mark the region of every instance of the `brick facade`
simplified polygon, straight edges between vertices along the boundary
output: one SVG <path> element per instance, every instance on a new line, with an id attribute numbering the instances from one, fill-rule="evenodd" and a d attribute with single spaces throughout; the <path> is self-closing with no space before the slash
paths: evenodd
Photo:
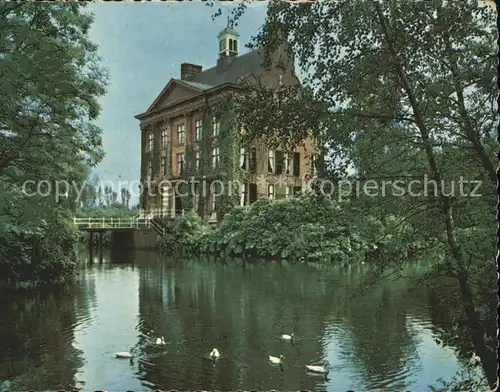
<path id="1" fill-rule="evenodd" d="M 146 210 L 157 210 L 159 215 L 167 216 L 181 213 L 183 209 L 187 209 L 184 198 L 173 197 L 174 190 L 161 194 L 159 186 L 175 185 L 178 180 L 194 177 L 198 180 L 210 178 L 212 158 L 206 150 L 202 151 L 196 139 L 196 121 L 203 120 L 202 133 L 212 132 L 212 118 L 210 107 L 221 100 L 223 95 L 233 92 L 241 77 L 237 74 L 248 75 L 269 87 L 274 87 L 299 83 L 294 73 L 293 61 L 289 61 L 285 51 L 282 47 L 271 57 L 278 66 L 267 68 L 262 67 L 262 55 L 257 52 L 251 52 L 233 59 L 224 65 L 223 71 L 215 67 L 203 72 L 201 67 L 190 64 L 183 64 L 181 72 L 184 80 L 172 79 L 146 112 L 135 117 L 140 120 L 141 138 L 141 181 L 144 185 L 141 207 Z M 253 144 L 247 154 L 247 164 L 255 161 L 255 167 L 246 167 L 250 171 L 245 191 L 244 204 L 252 202 L 261 197 L 268 197 L 268 192 L 274 193 L 274 198 L 281 198 L 287 196 L 287 185 L 290 194 L 302 188 L 304 176 L 312 173 L 311 159 L 314 152 L 314 144 L 312 140 L 305 140 L 305 146 L 295 148 L 295 157 L 299 163 L 290 168 L 284 186 L 274 185 L 274 190 L 259 185 L 258 176 L 268 176 L 270 152 L 263 142 Z M 204 217 L 214 215 L 212 197 L 208 189 L 205 196 L 195 197 L 196 210 Z M 274 152 L 274 171 L 279 170 L 279 163 L 283 163 L 282 155 L 279 150 Z M 204 160 L 200 169 L 196 169 L 196 151 Z M 151 136 L 154 140 L 153 150 L 150 152 Z M 179 165 L 179 156 L 183 163 Z M 181 166 L 184 172 L 178 172 Z M 243 67 L 254 67 L 249 70 Z M 179 140 L 179 129 L 182 135 Z M 204 184 L 209 189 L 209 183 Z"/>

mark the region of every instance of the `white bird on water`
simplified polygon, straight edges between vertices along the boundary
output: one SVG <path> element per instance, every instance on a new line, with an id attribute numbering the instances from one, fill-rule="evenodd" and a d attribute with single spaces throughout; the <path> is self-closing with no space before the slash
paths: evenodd
<path id="1" fill-rule="evenodd" d="M 165 337 L 158 337 L 156 340 L 156 344 L 159 345 L 164 345 L 166 344 L 164 338 Z"/>
<path id="2" fill-rule="evenodd" d="M 330 370 L 330 366 L 328 362 L 326 361 L 325 361 L 323 366 L 317 365 L 305 365 L 306 369 L 310 371 L 311 372 L 325 375 L 325 377 L 327 376 Z"/>
<path id="3" fill-rule="evenodd" d="M 282 364 L 285 357 L 281 354 L 279 357 L 269 356 L 268 357 L 269 362 L 271 362 L 273 364 Z"/>
<path id="4" fill-rule="evenodd" d="M 215 360 L 216 359 L 220 358 L 220 354 L 218 350 L 215 348 L 214 347 L 212 351 L 211 351 L 209 355 L 211 359 Z"/>
<path id="5" fill-rule="evenodd" d="M 290 334 L 285 334 L 281 335 L 281 337 L 283 340 L 287 340 L 289 341 L 293 340 L 294 336 L 294 334 L 292 333 Z"/>
<path id="6" fill-rule="evenodd" d="M 119 352 L 115 353 L 115 357 L 118 358 L 127 358 L 129 359 L 134 357 L 134 348 L 132 347 L 129 352 Z"/>

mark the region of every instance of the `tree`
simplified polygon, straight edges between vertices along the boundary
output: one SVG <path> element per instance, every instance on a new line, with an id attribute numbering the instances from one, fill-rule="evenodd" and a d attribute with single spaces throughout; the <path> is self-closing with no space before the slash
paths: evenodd
<path id="1" fill-rule="evenodd" d="M 240 126 L 245 126 L 249 140 L 264 134 L 271 141 L 289 141 L 292 145 L 305 136 L 314 136 L 334 159 L 329 162 L 330 175 L 342 174 L 347 162 L 357 165 L 357 180 L 401 178 L 427 178 L 437 183 L 436 191 L 427 194 L 368 198 L 364 195 L 353 199 L 354 205 L 375 205 L 381 219 L 391 214 L 393 223 L 386 226 L 388 235 L 403 224 L 407 227 L 406 236 L 401 239 L 409 249 L 417 242 L 439 250 L 434 276 L 440 274 L 455 280 L 469 339 L 462 342 L 464 355 L 478 354 L 489 385 L 492 389 L 497 383 L 495 310 L 497 306 L 494 263 L 494 238 L 491 234 L 496 227 L 492 216 L 496 203 L 493 190 L 497 180 L 494 164 L 495 145 L 492 129 L 496 119 L 495 95 L 496 91 L 496 54 L 494 17 L 490 9 L 470 0 L 450 7 L 447 1 L 437 0 L 415 3 L 389 0 L 359 3 L 344 1 L 294 5 L 276 1 L 269 5 L 266 22 L 254 45 L 270 53 L 284 36 L 306 74 L 302 93 L 284 87 L 274 92 L 260 85 L 231 99 Z M 459 181 L 469 194 L 468 198 L 451 192 L 451 187 Z M 481 181 L 481 197 L 470 197 L 474 184 L 469 181 Z"/>
<path id="2" fill-rule="evenodd" d="M 21 279 L 20 271 L 30 271 L 22 277 L 31 280 L 38 269 L 34 260 L 53 266 L 44 265 L 43 281 L 58 280 L 71 264 L 67 262 L 74 237 L 69 223 L 68 208 L 73 208 L 75 197 L 71 189 L 66 189 L 66 201 L 58 200 L 54 187 L 57 182 L 84 183 L 90 166 L 94 166 L 102 159 L 101 130 L 93 122 L 99 114 L 98 97 L 105 93 L 106 73 L 100 67 L 96 46 L 89 41 L 88 33 L 93 17 L 84 11 L 84 4 L 72 2 L 63 4 L 11 3 L 0 4 L 0 69 L 1 75 L 0 104 L 0 189 L 2 204 L 0 211 L 0 261 L 9 274 L 1 277 L 6 280 Z M 40 181 L 45 180 L 46 196 L 41 194 Z M 47 250 L 47 246 L 51 247 L 54 258 Z M 31 249 L 31 259 L 27 252 Z M 50 266 L 52 273 L 47 273 Z"/>

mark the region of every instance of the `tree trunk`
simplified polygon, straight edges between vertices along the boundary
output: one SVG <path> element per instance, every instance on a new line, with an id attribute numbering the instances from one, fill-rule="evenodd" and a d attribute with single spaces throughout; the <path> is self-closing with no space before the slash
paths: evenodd
<path id="1" fill-rule="evenodd" d="M 466 315 L 472 341 L 477 354 L 481 359 L 482 366 L 489 385 L 492 391 L 496 389 L 498 380 L 497 371 L 497 357 L 494 350 L 490 350 L 485 341 L 484 336 L 484 330 L 478 313 L 475 308 L 473 301 L 473 296 L 471 292 L 465 275 L 460 273 L 458 279 L 460 290 L 461 298 Z"/>
<path id="2" fill-rule="evenodd" d="M 375 11 L 380 23 L 384 37 L 390 53 L 393 58 L 396 71 L 409 100 L 415 117 L 415 123 L 420 132 L 427 158 L 433 178 L 440 185 L 442 177 L 438 167 L 431 139 L 421 111 L 420 104 L 415 95 L 397 52 L 394 47 L 393 38 L 390 34 L 390 30 L 386 19 L 383 14 L 380 3 L 374 2 Z M 496 362 L 491 360 L 492 356 L 489 351 L 485 339 L 485 332 L 480 320 L 479 315 L 474 306 L 472 294 L 468 286 L 463 274 L 462 279 L 459 281 L 461 298 L 465 311 L 469 327 L 472 342 L 477 353 L 481 360 L 490 388 L 495 389 L 497 381 Z M 438 196 L 441 203 L 446 225 L 446 235 L 449 248 L 454 258 L 458 265 L 460 271 L 465 271 L 465 267 L 463 255 L 460 250 L 454 234 L 454 225 L 451 204 L 449 197 L 442 195 Z"/>

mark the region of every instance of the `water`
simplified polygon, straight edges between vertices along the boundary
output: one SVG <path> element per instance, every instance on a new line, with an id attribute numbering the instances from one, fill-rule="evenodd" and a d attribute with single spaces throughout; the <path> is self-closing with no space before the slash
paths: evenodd
<path id="1" fill-rule="evenodd" d="M 0 320 L 0 390 L 105 389 L 111 391 L 160 389 L 203 390 L 285 390 L 372 391 L 401 390 L 424 391 L 439 378 L 451 378 L 461 368 L 452 350 L 435 344 L 431 316 L 439 311 L 430 307 L 425 287 L 408 293 L 409 281 L 384 282 L 349 300 L 356 287 L 369 273 L 369 265 L 340 269 L 301 265 L 218 263 L 209 261 L 181 262 L 163 261 L 156 253 L 142 251 L 133 253 L 134 264 L 112 264 L 107 256 L 103 265 L 83 266 L 78 285 L 55 292 L 40 292 L 35 296 L 3 296 Z M 318 363 L 325 359 L 334 367 L 327 380 L 307 373 L 303 365 Z M 138 353 L 147 363 L 114 358 L 114 353 L 127 350 L 139 343 Z M 147 344 L 145 336 L 152 329 L 156 336 L 164 336 L 167 344 L 162 348 Z M 266 360 L 267 355 L 285 355 L 283 370 L 272 366 Z M 215 346 L 223 357 L 214 364 L 205 357 Z M 298 337 L 293 345 L 279 338 L 281 334 L 292 332 Z"/>

